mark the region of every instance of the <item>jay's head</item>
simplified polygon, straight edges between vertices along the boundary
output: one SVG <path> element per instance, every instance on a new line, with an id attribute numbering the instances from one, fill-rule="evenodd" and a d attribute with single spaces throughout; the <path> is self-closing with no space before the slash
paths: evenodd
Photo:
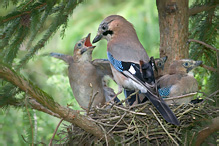
<path id="1" fill-rule="evenodd" d="M 133 25 L 124 18 L 122 16 L 116 15 L 110 15 L 103 20 L 99 26 L 97 34 L 92 43 L 95 43 L 102 39 L 106 39 L 109 42 L 112 38 L 116 36 L 120 36 L 124 34 L 128 34 L 130 31 L 135 33 L 136 35 L 135 29 L 134 31 Z M 124 37 L 126 36 L 121 36 Z"/>
<path id="2" fill-rule="evenodd" d="M 166 61 L 168 58 L 168 56 L 164 56 L 166 57 L 158 58 L 154 59 L 154 63 L 155 61 L 154 66 L 154 73 L 155 79 L 156 79 L 163 75 L 162 71 L 164 68 L 164 64 L 165 66 Z"/>
<path id="3" fill-rule="evenodd" d="M 171 63 L 169 67 L 169 74 L 181 73 L 186 74 L 193 69 L 201 65 L 202 63 L 202 61 L 196 61 L 189 59 L 183 59 L 181 60 L 176 60 Z"/>
<path id="4" fill-rule="evenodd" d="M 91 61 L 92 59 L 92 52 L 95 47 L 94 45 L 93 47 L 90 41 L 90 34 L 89 32 L 88 36 L 82 39 L 76 43 L 74 49 L 74 53 L 73 58 L 75 62 L 82 61 Z"/>
<path id="5" fill-rule="evenodd" d="M 166 56 L 161 58 L 156 58 L 155 61 L 155 67 L 157 70 L 157 71 L 165 69 L 164 68 L 165 63 L 168 58 L 168 56 Z"/>

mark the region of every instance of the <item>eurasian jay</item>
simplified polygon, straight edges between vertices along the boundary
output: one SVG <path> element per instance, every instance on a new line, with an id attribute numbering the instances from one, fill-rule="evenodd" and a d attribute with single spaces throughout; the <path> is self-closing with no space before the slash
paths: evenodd
<path id="1" fill-rule="evenodd" d="M 103 38 L 107 40 L 108 44 L 107 45 L 107 55 L 110 62 L 111 67 L 114 78 L 117 84 L 121 86 L 127 90 L 138 90 L 146 95 L 146 96 L 152 103 L 157 109 L 167 122 L 177 125 L 179 125 L 179 122 L 174 114 L 168 106 L 163 99 L 158 96 L 158 92 L 156 90 L 156 85 L 154 79 L 153 81 L 154 76 L 151 78 L 143 78 L 144 74 L 140 68 L 144 68 L 144 64 L 149 62 L 149 58 L 144 48 L 140 42 L 138 38 L 135 30 L 132 24 L 125 19 L 121 16 L 117 15 L 111 15 L 104 19 L 99 26 L 97 34 L 93 41 L 93 43 L 97 42 Z M 146 71 L 153 75 L 153 70 L 150 64 Z"/>
<path id="2" fill-rule="evenodd" d="M 85 38 L 84 38 L 76 43 L 74 48 L 74 52 L 73 56 L 56 53 L 51 53 L 50 55 L 56 58 L 60 59 L 64 61 L 69 65 L 68 68 L 68 75 L 70 84 L 74 95 L 77 101 L 82 108 L 86 110 L 88 109 L 91 97 L 92 98 L 94 98 L 92 103 L 92 107 L 99 106 L 97 105 L 102 105 L 112 97 L 116 94 L 109 87 L 105 86 L 104 81 L 104 76 L 107 75 L 112 76 L 112 74 L 108 60 L 100 59 L 99 59 L 92 61 L 92 52 L 95 47 L 90 42 L 90 34 Z M 114 102 L 118 100 L 116 96 Z"/>
<path id="3" fill-rule="evenodd" d="M 163 75 L 162 72 L 162 71 L 164 68 L 165 63 L 168 57 L 167 56 L 160 58 L 158 58 L 154 59 L 153 55 L 150 59 L 149 63 L 151 64 L 154 72 L 154 77 L 156 81 Z M 140 103 L 143 103 L 147 101 L 147 98 L 143 97 L 145 96 L 141 94 L 139 94 Z M 146 74 L 149 76 L 150 76 L 150 74 Z"/>
<path id="4" fill-rule="evenodd" d="M 184 95 L 190 93 L 197 92 L 198 90 L 198 84 L 195 78 L 194 77 L 189 75 L 188 73 L 193 69 L 202 64 L 202 61 L 196 61 L 189 59 L 184 59 L 180 60 L 176 60 L 171 63 L 169 67 L 168 74 L 165 75 L 158 79 L 158 86 L 161 88 L 158 90 L 161 97 L 174 97 Z"/>
<path id="5" fill-rule="evenodd" d="M 140 62 L 140 69 L 141 75 L 145 82 L 146 81 L 147 83 L 151 83 L 153 82 L 154 84 L 155 79 L 154 72 L 155 72 L 159 71 L 156 68 L 156 63 L 154 58 L 152 57 L 151 56 L 149 63 L 144 63 Z M 145 94 L 141 93 L 140 95 L 139 91 L 137 94 L 131 96 L 128 100 L 128 104 L 131 105 L 135 105 L 141 103 L 145 103 L 143 102 L 147 101 L 147 98 L 145 98 Z M 125 98 L 129 97 L 129 96 L 135 92 L 135 90 L 132 90 L 134 91 L 124 89 Z M 153 71 L 150 70 L 154 69 L 153 70 Z"/>
<path id="6" fill-rule="evenodd" d="M 155 61 L 154 70 L 154 74 L 155 80 L 157 80 L 164 74 L 161 74 L 161 73 L 164 68 L 165 63 L 168 58 L 168 56 L 165 56 L 161 58 L 156 58 Z"/>

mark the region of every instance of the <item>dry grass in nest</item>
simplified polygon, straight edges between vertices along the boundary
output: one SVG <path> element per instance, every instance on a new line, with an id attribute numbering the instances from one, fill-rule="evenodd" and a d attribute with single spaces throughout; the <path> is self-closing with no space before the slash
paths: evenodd
<path id="1" fill-rule="evenodd" d="M 94 122 L 101 127 L 105 134 L 101 139 L 97 139 L 91 134 L 86 132 L 80 128 L 76 126 L 70 125 L 63 131 L 60 133 L 66 135 L 65 141 L 69 144 L 80 145 L 96 144 L 101 145 L 119 144 L 142 145 L 156 144 L 157 145 L 181 145 L 182 143 L 183 130 L 191 126 L 195 126 L 195 122 L 197 122 L 204 119 L 208 119 L 216 117 L 219 110 L 218 106 L 213 106 L 210 102 L 206 96 L 204 101 L 195 105 L 193 104 L 170 105 L 170 107 L 180 121 L 180 126 L 177 126 L 167 123 L 157 111 L 152 104 L 148 102 L 141 104 L 133 106 L 128 107 L 110 104 L 106 107 L 100 108 L 92 108 L 89 113 L 88 118 Z M 217 98 L 216 92 L 215 95 L 210 95 Z"/>

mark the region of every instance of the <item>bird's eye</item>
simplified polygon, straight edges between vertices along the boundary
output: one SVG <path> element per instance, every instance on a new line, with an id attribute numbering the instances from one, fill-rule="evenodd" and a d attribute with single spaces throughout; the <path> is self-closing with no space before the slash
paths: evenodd
<path id="1" fill-rule="evenodd" d="M 102 26 L 102 30 L 106 30 L 107 28 L 107 26 Z"/>
<path id="2" fill-rule="evenodd" d="M 79 42 L 77 46 L 80 47 L 83 45 L 80 43 Z"/>
<path id="3" fill-rule="evenodd" d="M 159 61 L 158 66 L 161 67 L 162 65 L 161 61 L 160 63 Z"/>
<path id="4" fill-rule="evenodd" d="M 188 61 L 187 63 L 186 61 L 184 64 L 185 67 L 188 67 L 189 65 Z"/>

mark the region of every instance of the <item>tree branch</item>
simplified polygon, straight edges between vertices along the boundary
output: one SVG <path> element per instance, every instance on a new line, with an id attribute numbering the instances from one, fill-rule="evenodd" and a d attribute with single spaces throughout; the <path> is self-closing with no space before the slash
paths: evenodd
<path id="1" fill-rule="evenodd" d="M 219 50 L 216 48 L 204 42 L 198 40 L 190 39 L 188 40 L 189 44 L 191 42 L 195 42 L 203 45 L 208 48 L 213 50 L 216 51 L 217 62 L 217 66 L 219 69 Z M 210 67 L 204 66 L 206 67 L 202 66 L 203 68 L 207 67 L 205 68 L 210 70 Z"/>
<path id="2" fill-rule="evenodd" d="M 217 70 L 214 68 L 213 67 L 202 64 L 203 65 L 199 65 L 202 67 L 210 71 L 216 72 Z"/>
<path id="3" fill-rule="evenodd" d="M 29 81 L 19 75 L 4 63 L 0 62 L 0 78 L 4 79 L 18 87 L 23 91 L 30 95 L 30 96 L 43 106 L 55 114 L 56 115 L 53 115 L 58 117 L 58 115 L 66 121 L 67 121 L 76 125 L 88 132 L 92 134 L 98 138 L 102 138 L 104 134 L 100 127 L 97 124 L 90 120 L 86 116 L 82 115 L 77 111 L 62 106 L 57 103 L 47 94 L 34 85 Z M 34 107 L 38 106 L 37 105 L 36 103 L 33 107 Z M 43 111 L 43 108 L 40 110 Z"/>
<path id="4" fill-rule="evenodd" d="M 208 126 L 202 130 L 200 131 L 199 132 L 196 140 L 196 144 L 194 145 L 199 146 L 200 146 L 209 135 L 219 130 L 219 117 L 215 117 L 217 118 L 212 119 L 212 123 Z"/>
<path id="5" fill-rule="evenodd" d="M 35 99 L 29 98 L 28 103 L 30 103 L 30 105 L 32 108 L 37 110 L 48 114 L 58 118 L 61 118 L 59 115 L 46 108 L 37 102 Z"/>
<path id="6" fill-rule="evenodd" d="M 190 39 L 188 40 L 189 44 L 190 42 L 194 42 L 204 45 L 206 47 L 215 51 L 219 51 L 218 49 L 204 42 L 198 40 Z"/>
<path id="7" fill-rule="evenodd" d="M 216 7 L 217 5 L 212 6 L 208 5 L 204 5 L 195 7 L 189 9 L 189 16 L 191 16 L 196 15 L 196 14 L 201 12 L 210 10 L 211 9 Z"/>

